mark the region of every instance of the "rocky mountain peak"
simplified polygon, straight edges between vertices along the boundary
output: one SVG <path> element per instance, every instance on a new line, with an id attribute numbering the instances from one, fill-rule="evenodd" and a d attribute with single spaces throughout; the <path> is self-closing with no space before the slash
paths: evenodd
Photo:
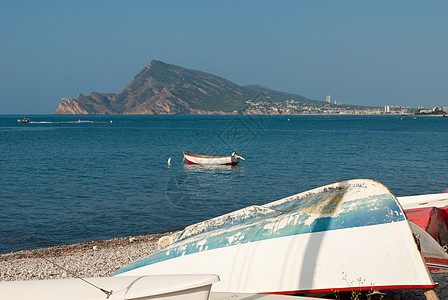
<path id="1" fill-rule="evenodd" d="M 155 58 L 135 76 L 131 82 L 119 94 L 109 93 L 97 93 L 93 92 L 87 96 L 79 94 L 76 99 L 63 98 L 54 114 L 227 114 L 244 111 L 247 107 L 247 101 L 253 99 L 262 89 L 262 93 L 276 92 L 260 86 L 240 86 L 224 78 L 208 73 L 189 69 L 163 62 Z M 291 95 L 299 99 L 305 97 Z"/>

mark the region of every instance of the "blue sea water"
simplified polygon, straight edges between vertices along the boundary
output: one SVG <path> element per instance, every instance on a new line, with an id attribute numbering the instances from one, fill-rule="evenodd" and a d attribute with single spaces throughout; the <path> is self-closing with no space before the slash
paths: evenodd
<path id="1" fill-rule="evenodd" d="M 448 188 L 448 118 L 435 117 L 391 116 L 80 116 L 66 116 L 40 115 L 30 116 L 31 124 L 21 124 L 16 121 L 20 116 L 2 115 L 0 121 L 0 232 L 30 248 L 35 248 L 118 237 L 170 231 L 250 205 L 266 203 L 314 188 L 339 181 L 357 178 L 370 178 L 383 183 L 397 196 L 438 193 Z M 246 159 L 239 166 L 212 167 L 192 166 L 183 164 L 182 151 L 215 155 L 227 155 L 235 151 Z M 22 250 L 18 246 L 0 236 L 0 253 Z M 166 164 L 171 156 L 171 165 Z"/>

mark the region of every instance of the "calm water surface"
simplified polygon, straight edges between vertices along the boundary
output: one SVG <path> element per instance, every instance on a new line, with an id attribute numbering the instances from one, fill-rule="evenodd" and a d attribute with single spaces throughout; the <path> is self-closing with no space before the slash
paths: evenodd
<path id="1" fill-rule="evenodd" d="M 187 225 L 254 204 L 262 204 L 330 183 L 357 178 L 370 178 L 382 182 L 397 196 L 442 192 L 448 187 L 447 160 L 448 136 L 448 118 L 433 117 L 361 116 L 286 116 L 264 117 L 238 116 L 82 116 L 80 123 L 77 116 L 30 115 L 31 124 L 18 124 L 17 119 L 22 116 L 0 116 L 0 232 L 32 248 L 119 237 L 177 230 Z M 182 151 L 208 154 L 229 155 L 233 150 L 247 159 L 236 167 L 204 167 L 183 165 Z M 21 249 L 0 236 L 0 254 Z M 171 156 L 172 164 L 168 166 L 167 161 Z"/>

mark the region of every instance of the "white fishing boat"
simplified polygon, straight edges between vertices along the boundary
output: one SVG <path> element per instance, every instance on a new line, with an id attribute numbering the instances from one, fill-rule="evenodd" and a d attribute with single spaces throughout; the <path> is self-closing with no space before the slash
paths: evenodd
<path id="1" fill-rule="evenodd" d="M 229 156 L 210 156 L 183 152 L 184 158 L 188 164 L 211 165 L 237 165 L 240 161 L 241 160 L 245 160 L 244 158 L 238 155 L 234 152 Z"/>
<path id="2" fill-rule="evenodd" d="M 89 284 L 82 280 L 78 279 L 64 279 L 21 281 L 0 282 L 0 295 L 1 299 L 19 300 L 93 300 L 130 300 L 134 299 L 143 300 L 208 300 L 209 296 L 211 285 L 219 280 L 218 276 L 214 275 L 166 275 L 134 276 L 89 278 L 85 279 Z"/>
<path id="3" fill-rule="evenodd" d="M 159 243 L 163 248 L 149 256 L 119 269 L 114 276 L 138 276 L 152 274 L 199 273 L 210 273 L 219 275 L 221 281 L 212 287 L 212 292 L 287 294 L 329 293 L 357 290 L 387 289 L 432 289 L 435 285 L 426 267 L 424 260 L 415 243 L 409 223 L 395 197 L 386 187 L 376 181 L 359 179 L 329 185 L 263 205 L 255 205 L 187 227 L 174 235 L 162 238 Z"/>

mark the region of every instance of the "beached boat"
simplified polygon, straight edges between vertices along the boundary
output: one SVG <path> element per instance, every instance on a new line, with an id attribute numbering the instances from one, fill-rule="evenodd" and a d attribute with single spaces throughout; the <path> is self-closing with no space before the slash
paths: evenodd
<path id="1" fill-rule="evenodd" d="M 30 123 L 30 119 L 29 119 L 25 116 L 24 118 L 20 119 L 18 119 L 18 122 L 21 123 Z"/>
<path id="2" fill-rule="evenodd" d="M 210 273 L 219 275 L 221 281 L 212 287 L 213 292 L 288 294 L 329 293 L 340 291 L 383 289 L 430 289 L 435 286 L 414 240 L 409 223 L 396 199 L 385 186 L 375 181 L 359 179 L 329 185 L 263 205 L 255 205 L 212 219 L 192 225 L 173 235 L 162 238 L 159 243 L 163 248 L 151 255 L 119 269 L 113 276 L 134 276 L 151 274 L 200 273 Z"/>
<path id="3" fill-rule="evenodd" d="M 229 156 L 210 156 L 183 152 L 184 158 L 188 164 L 211 165 L 237 165 L 240 161 L 241 160 L 245 160 L 244 158 L 238 155 L 234 152 Z"/>
<path id="4" fill-rule="evenodd" d="M 210 287 L 214 283 L 220 280 L 217 275 L 175 275 L 123 277 L 107 277 L 87 278 L 86 280 L 93 285 L 88 284 L 80 279 L 64 279 L 21 281 L 0 282 L 0 291 L 1 299 L 28 300 L 83 300 L 87 299 L 94 300 L 105 300 L 103 299 L 116 300 L 120 299 L 127 300 L 135 299 L 144 300 L 205 300 L 209 299 Z M 111 293 L 107 298 L 107 292 Z"/>
<path id="5" fill-rule="evenodd" d="M 431 273 L 448 272 L 448 255 L 444 248 L 442 248 L 438 242 L 426 231 L 415 223 L 410 222 L 411 228 L 418 245 L 418 247 L 423 256 L 428 269 Z"/>
<path id="6" fill-rule="evenodd" d="M 435 207 L 440 208 L 444 208 L 448 209 L 448 193 L 439 193 L 435 194 L 429 194 L 421 195 L 407 196 L 397 197 L 397 199 L 402 206 L 404 210 L 422 208 Z"/>
<path id="7" fill-rule="evenodd" d="M 432 194 L 411 196 L 399 197 L 397 198 L 403 208 L 408 219 L 419 226 L 434 238 L 433 239 L 443 247 L 444 246 L 448 248 L 448 193 L 441 193 L 437 194 Z"/>

